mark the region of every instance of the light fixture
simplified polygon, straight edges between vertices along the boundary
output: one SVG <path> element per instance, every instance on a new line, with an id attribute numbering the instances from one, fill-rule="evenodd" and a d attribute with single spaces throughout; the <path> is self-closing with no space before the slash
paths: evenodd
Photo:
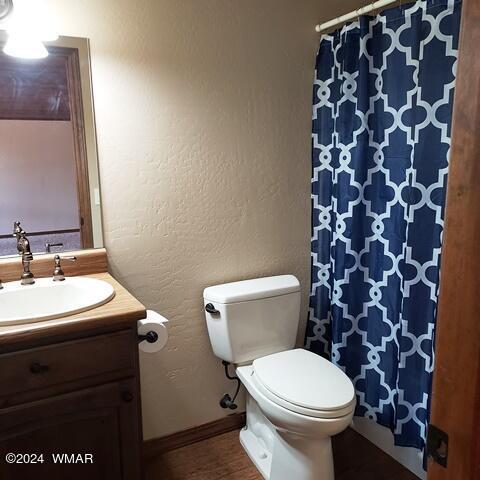
<path id="1" fill-rule="evenodd" d="M 13 9 L 13 1 L 11 0 L 0 0 L 0 20 L 4 19 L 5 18 L 10 14 Z"/>
<path id="2" fill-rule="evenodd" d="M 8 55 L 28 59 L 38 59 L 48 57 L 48 52 L 43 43 L 39 40 L 28 35 L 14 34 L 10 34 L 2 52 Z"/>
<path id="3" fill-rule="evenodd" d="M 58 37 L 51 24 L 41 0 L 14 0 L 14 10 L 7 27 L 8 39 L 3 49 L 4 53 L 11 56 L 29 59 L 38 59 L 48 56 L 48 52 L 43 42 L 55 41 Z"/>

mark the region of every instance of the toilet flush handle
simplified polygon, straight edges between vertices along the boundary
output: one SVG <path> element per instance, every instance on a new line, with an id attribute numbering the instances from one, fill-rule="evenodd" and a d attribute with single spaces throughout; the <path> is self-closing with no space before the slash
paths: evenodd
<path id="1" fill-rule="evenodd" d="M 207 303 L 205 306 L 205 310 L 209 313 L 213 315 L 217 315 L 221 313 L 216 309 L 212 303 Z"/>

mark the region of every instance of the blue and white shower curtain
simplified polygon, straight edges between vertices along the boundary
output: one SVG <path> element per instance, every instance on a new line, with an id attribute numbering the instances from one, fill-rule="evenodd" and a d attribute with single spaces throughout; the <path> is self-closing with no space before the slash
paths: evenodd
<path id="1" fill-rule="evenodd" d="M 353 381 L 357 395 L 356 415 L 370 418 L 393 431 L 396 444 L 424 449 L 434 358 L 434 339 L 449 151 L 461 4 L 446 0 L 425 0 L 387 10 L 374 17 L 363 17 L 333 33 L 322 36 L 317 59 L 313 101 L 311 287 L 310 312 L 306 336 L 306 348 L 332 359 Z"/>

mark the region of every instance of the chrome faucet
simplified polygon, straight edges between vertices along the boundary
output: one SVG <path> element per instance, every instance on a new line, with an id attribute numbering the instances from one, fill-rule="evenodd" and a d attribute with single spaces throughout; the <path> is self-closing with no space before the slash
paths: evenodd
<path id="1" fill-rule="evenodd" d="M 13 236 L 16 237 L 17 243 L 17 248 L 18 252 L 22 257 L 22 261 L 23 271 L 21 277 L 21 285 L 31 285 L 35 283 L 34 276 L 30 270 L 30 262 L 33 261 L 33 256 L 30 247 L 30 243 L 26 235 L 26 233 L 21 227 L 20 222 L 16 221 L 14 224 Z"/>
<path id="2" fill-rule="evenodd" d="M 65 279 L 65 275 L 63 270 L 61 266 L 61 261 L 64 260 L 74 262 L 78 259 L 74 256 L 72 256 L 60 257 L 58 254 L 54 256 L 54 263 L 55 265 L 53 275 L 53 281 L 64 281 Z"/>

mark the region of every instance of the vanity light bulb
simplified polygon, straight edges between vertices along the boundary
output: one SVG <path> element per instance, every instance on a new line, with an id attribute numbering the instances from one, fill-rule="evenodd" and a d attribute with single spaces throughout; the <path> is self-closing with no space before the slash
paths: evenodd
<path id="1" fill-rule="evenodd" d="M 49 17 L 41 0 L 15 0 L 13 13 L 8 23 L 7 32 L 9 36 L 8 42 L 4 49 L 4 53 L 17 57 L 34 59 L 48 57 L 48 52 L 42 42 L 52 42 L 58 39 L 58 35 Z"/>
<path id="2" fill-rule="evenodd" d="M 47 50 L 41 41 L 27 36 L 19 35 L 10 35 L 4 47 L 3 52 L 10 56 L 28 59 L 40 59 L 48 56 L 48 52 Z"/>

